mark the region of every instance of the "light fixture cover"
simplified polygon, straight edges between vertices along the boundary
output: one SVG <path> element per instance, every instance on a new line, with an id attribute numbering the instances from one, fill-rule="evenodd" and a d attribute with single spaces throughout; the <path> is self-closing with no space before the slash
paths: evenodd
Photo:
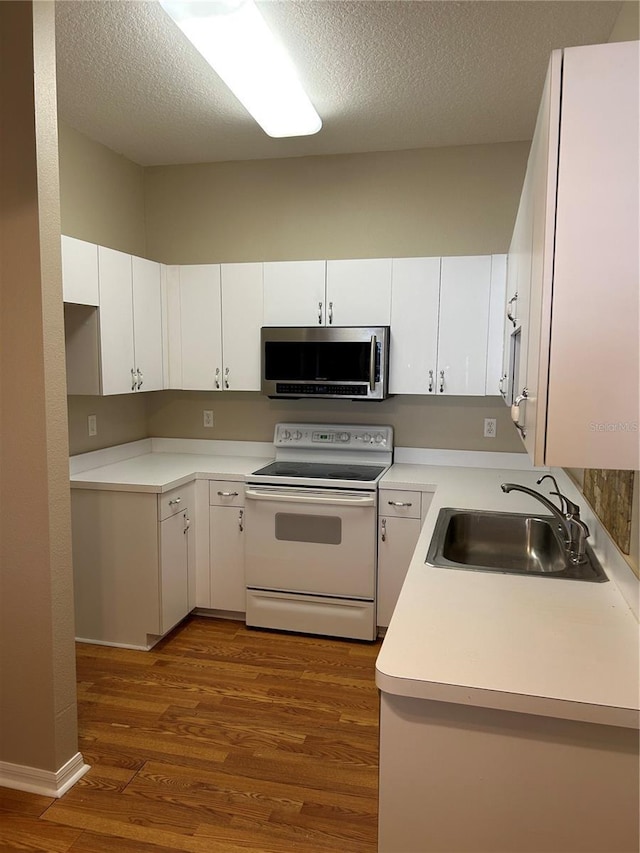
<path id="1" fill-rule="evenodd" d="M 159 0 L 161 6 L 203 56 L 233 93 L 268 135 L 274 137 L 289 137 L 315 134 L 322 128 L 322 122 L 300 83 L 294 66 L 283 47 L 274 36 L 252 0 L 192 0 L 186 3 L 175 0 Z"/>

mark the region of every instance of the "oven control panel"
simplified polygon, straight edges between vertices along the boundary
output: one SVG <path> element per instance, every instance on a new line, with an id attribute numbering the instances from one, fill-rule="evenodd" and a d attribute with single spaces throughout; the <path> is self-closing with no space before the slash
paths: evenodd
<path id="1" fill-rule="evenodd" d="M 385 425 L 379 426 L 308 424 L 298 424 L 282 423 L 276 425 L 274 440 L 275 447 L 297 447 L 306 449 L 317 448 L 324 446 L 335 448 L 377 450 L 389 452 L 393 449 L 393 427 Z"/>

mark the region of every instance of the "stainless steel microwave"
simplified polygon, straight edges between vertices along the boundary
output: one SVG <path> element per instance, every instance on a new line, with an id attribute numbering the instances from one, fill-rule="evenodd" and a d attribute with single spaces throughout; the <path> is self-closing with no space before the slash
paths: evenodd
<path id="1" fill-rule="evenodd" d="M 388 397 L 388 373 L 390 330 L 388 326 L 372 327 L 333 327 L 263 327 L 261 331 L 261 364 L 262 370 L 261 389 L 263 394 L 273 398 L 324 398 L 366 400 L 380 400 Z"/>

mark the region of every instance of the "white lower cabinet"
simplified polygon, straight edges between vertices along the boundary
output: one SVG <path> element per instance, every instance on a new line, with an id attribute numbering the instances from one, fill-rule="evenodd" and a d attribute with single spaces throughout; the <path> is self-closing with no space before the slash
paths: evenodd
<path id="1" fill-rule="evenodd" d="M 188 505 L 193 504 L 193 485 L 160 494 L 109 490 L 71 489 L 76 637 L 80 640 L 120 646 L 148 649 L 190 611 L 189 572 L 191 525 Z"/>
<path id="2" fill-rule="evenodd" d="M 377 592 L 377 627 L 388 627 L 413 554 L 418 540 L 423 520 L 432 498 L 432 494 L 418 491 L 381 489 L 379 493 L 378 524 L 378 569 Z"/>
<path id="3" fill-rule="evenodd" d="M 209 534 L 210 598 L 209 608 L 216 610 L 244 613 L 246 608 L 246 597 L 244 563 L 244 484 L 235 481 L 210 481 Z"/>

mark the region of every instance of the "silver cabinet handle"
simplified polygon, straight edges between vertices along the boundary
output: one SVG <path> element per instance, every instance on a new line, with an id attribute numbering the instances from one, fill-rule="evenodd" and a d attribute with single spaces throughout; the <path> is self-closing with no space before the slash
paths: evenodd
<path id="1" fill-rule="evenodd" d="M 322 322 L 322 308 L 323 304 L 321 300 L 318 304 L 318 322 L 321 326 Z"/>
<path id="2" fill-rule="evenodd" d="M 499 383 L 499 393 L 504 396 L 505 392 L 504 387 L 504 383 L 507 378 L 507 374 L 503 374 L 500 378 Z"/>
<path id="3" fill-rule="evenodd" d="M 183 516 L 184 526 L 183 530 L 183 534 L 187 534 L 189 530 L 190 526 L 190 518 L 188 517 L 186 511 Z"/>
<path id="4" fill-rule="evenodd" d="M 143 374 L 140 370 L 139 367 L 136 371 L 138 378 L 137 386 L 137 390 L 140 390 L 143 384 L 144 378 Z"/>
<path id="5" fill-rule="evenodd" d="M 235 497 L 239 495 L 239 493 L 235 491 L 233 492 L 223 491 L 219 491 L 218 490 L 217 495 L 223 497 Z"/>
<path id="6" fill-rule="evenodd" d="M 386 518 L 382 518 L 381 521 L 381 541 L 384 542 L 386 541 Z"/>
<path id="7" fill-rule="evenodd" d="M 510 320 L 514 327 L 517 325 L 517 321 L 512 310 L 512 306 L 515 301 L 517 303 L 518 295 L 517 291 L 514 296 L 507 302 L 507 318 Z"/>
<path id="8" fill-rule="evenodd" d="M 225 368 L 224 383 L 225 389 L 229 389 L 229 367 Z"/>
<path id="9" fill-rule="evenodd" d="M 433 382 L 434 374 L 433 370 L 429 370 L 428 372 L 429 380 L 428 388 L 428 392 L 431 393 L 433 392 Z"/>
<path id="10" fill-rule="evenodd" d="M 439 374 L 440 376 L 439 392 L 442 393 L 444 392 L 444 378 L 445 374 L 444 370 L 441 370 Z"/>
<path id="11" fill-rule="evenodd" d="M 131 371 L 131 390 L 134 391 L 136 390 L 137 381 L 135 371 L 135 370 L 132 366 Z"/>
<path id="12" fill-rule="evenodd" d="M 412 506 L 412 502 L 393 501 L 389 500 L 388 503 L 390 506 L 401 507 L 410 507 Z"/>
<path id="13" fill-rule="evenodd" d="M 216 368 L 214 381 L 216 389 L 220 389 L 220 368 Z"/>
<path id="14" fill-rule="evenodd" d="M 239 510 L 238 521 L 239 531 L 243 533 L 244 527 L 243 517 L 244 515 L 244 510 L 240 509 L 242 510 Z"/>
<path id="15" fill-rule="evenodd" d="M 515 426 L 519 431 L 523 439 L 526 438 L 526 428 L 519 422 L 520 404 L 525 401 L 529 396 L 528 388 L 524 387 L 521 394 L 517 396 L 511 408 L 511 416 Z"/>
<path id="16" fill-rule="evenodd" d="M 169 500 L 169 506 L 177 505 L 182 502 L 180 497 L 177 498 Z"/>
<path id="17" fill-rule="evenodd" d="M 333 318 L 333 302 L 329 302 L 329 324 L 332 324 Z"/>
<path id="18" fill-rule="evenodd" d="M 369 381 L 369 387 L 371 392 L 375 391 L 376 378 L 375 374 L 377 349 L 377 337 L 373 335 L 371 336 L 370 353 L 370 357 L 369 372 L 370 376 Z"/>

